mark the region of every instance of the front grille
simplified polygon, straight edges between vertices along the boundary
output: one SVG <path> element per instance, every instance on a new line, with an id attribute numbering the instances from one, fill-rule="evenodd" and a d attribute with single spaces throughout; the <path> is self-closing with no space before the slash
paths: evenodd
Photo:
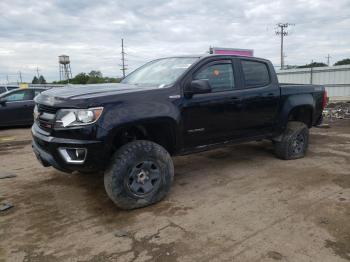
<path id="1" fill-rule="evenodd" d="M 38 109 L 39 114 L 40 113 L 45 113 L 43 112 L 47 113 L 54 114 L 58 111 L 58 108 L 53 107 L 44 105 L 43 104 L 39 104 L 37 105 Z"/>
<path id="2" fill-rule="evenodd" d="M 48 132 L 52 130 L 54 123 L 52 122 L 46 121 L 39 118 L 37 121 L 38 124 L 43 130 Z"/>
<path id="3" fill-rule="evenodd" d="M 58 110 L 58 108 L 53 107 L 44 105 L 42 104 L 37 104 L 38 114 L 39 112 L 38 118 L 37 116 L 36 122 L 40 128 L 44 130 L 45 131 L 49 132 L 53 129 L 55 120 L 55 116 L 50 119 L 43 117 L 45 112 L 45 115 L 55 115 Z"/>

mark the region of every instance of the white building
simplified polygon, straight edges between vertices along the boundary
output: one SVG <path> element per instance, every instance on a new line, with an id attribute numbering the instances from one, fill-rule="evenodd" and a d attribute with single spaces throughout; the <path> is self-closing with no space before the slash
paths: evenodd
<path id="1" fill-rule="evenodd" d="M 319 84 L 325 86 L 329 97 L 334 100 L 350 100 L 350 65 L 344 65 L 342 66 L 320 67 L 310 68 L 279 70 L 277 72 L 278 78 L 280 83 L 288 83 L 311 84 Z"/>

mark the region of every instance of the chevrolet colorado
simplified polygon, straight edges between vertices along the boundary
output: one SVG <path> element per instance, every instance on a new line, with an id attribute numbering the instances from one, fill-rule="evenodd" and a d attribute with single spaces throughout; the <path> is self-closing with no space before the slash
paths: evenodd
<path id="1" fill-rule="evenodd" d="M 273 142 L 276 156 L 282 159 L 294 159 L 304 157 L 308 146 L 309 128 L 320 123 L 327 96 L 324 87 L 313 85 L 279 84 L 272 64 L 267 60 L 258 58 L 220 55 L 206 55 L 199 57 L 195 56 L 163 58 L 148 63 L 131 73 L 119 84 L 82 85 L 51 89 L 42 93 L 35 99 L 36 105 L 34 111 L 35 122 L 32 128 L 33 141 L 32 146 L 37 157 L 43 166 L 51 166 L 65 172 L 78 171 L 84 173 L 103 171 L 105 188 L 108 195 L 117 206 L 124 209 L 131 209 L 146 206 L 161 200 L 169 192 L 174 174 L 174 169 L 171 156 L 197 152 L 232 143 L 268 139 Z"/>

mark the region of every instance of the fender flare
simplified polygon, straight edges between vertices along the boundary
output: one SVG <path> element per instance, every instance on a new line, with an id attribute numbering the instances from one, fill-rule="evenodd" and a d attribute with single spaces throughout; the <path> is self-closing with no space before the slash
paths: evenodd
<path id="1" fill-rule="evenodd" d="M 280 127 L 284 130 L 288 122 L 290 113 L 294 110 L 299 107 L 306 107 L 311 110 L 311 114 L 312 120 L 311 118 L 311 123 L 313 122 L 315 107 L 315 101 L 312 95 L 310 94 L 299 94 L 295 95 L 292 95 L 287 98 L 283 104 L 283 105 L 280 112 L 279 119 Z"/>
<path id="2" fill-rule="evenodd" d="M 126 122 L 115 126 L 109 130 L 110 135 L 109 136 L 108 142 L 111 146 L 120 132 L 121 131 L 131 127 L 135 127 L 142 131 L 143 134 L 146 134 L 145 125 L 156 124 L 161 124 L 167 126 L 168 129 L 171 133 L 170 142 L 175 151 L 178 147 L 178 143 L 180 142 L 180 136 L 179 123 L 174 119 L 168 116 L 163 116 L 165 117 L 158 116 L 160 117 L 141 119 L 139 120 Z"/>

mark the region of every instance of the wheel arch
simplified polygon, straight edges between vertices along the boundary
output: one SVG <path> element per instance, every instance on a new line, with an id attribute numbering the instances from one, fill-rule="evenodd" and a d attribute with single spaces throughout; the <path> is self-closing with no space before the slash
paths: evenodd
<path id="1" fill-rule="evenodd" d="M 178 131 L 177 129 L 178 125 L 176 121 L 170 117 L 159 117 L 157 118 L 145 119 L 138 121 L 134 121 L 126 123 L 117 127 L 112 130 L 111 142 L 113 146 L 112 153 L 116 151 L 120 147 L 129 142 L 136 140 L 148 140 L 156 143 L 162 146 L 171 154 L 175 152 L 177 148 L 178 136 Z"/>
<path id="2" fill-rule="evenodd" d="M 298 95 L 292 95 L 287 98 L 282 108 L 280 116 L 280 120 L 281 126 L 284 131 L 289 121 L 299 121 L 305 123 L 309 128 L 312 126 L 314 118 L 315 102 L 313 96 L 310 94 L 302 94 Z"/>

